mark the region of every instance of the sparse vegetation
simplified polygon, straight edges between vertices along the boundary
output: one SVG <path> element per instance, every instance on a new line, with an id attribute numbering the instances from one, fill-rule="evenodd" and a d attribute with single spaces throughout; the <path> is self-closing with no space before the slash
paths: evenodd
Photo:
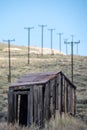
<path id="1" fill-rule="evenodd" d="M 45 130 L 87 130 L 87 125 L 86 125 L 82 122 L 76 119 L 71 117 L 65 116 L 65 117 L 58 119 L 58 116 L 55 120 L 53 119 L 52 119 L 48 122 L 45 124 L 45 128 L 42 129 Z M 13 125 L 12 124 L 8 125 L 5 123 L 1 123 L 0 126 L 0 130 L 39 130 L 39 127 L 34 125 L 32 125 L 32 126 L 28 128 L 29 127 L 23 127 L 25 126 L 22 127 L 17 124 Z"/>
<path id="2" fill-rule="evenodd" d="M 56 54 L 57 55 L 43 55 L 43 58 L 41 55 L 37 54 L 38 55 L 32 54 L 30 56 L 30 63 L 28 66 L 27 61 L 27 47 L 21 47 L 13 45 L 12 47 L 18 48 L 21 50 L 19 51 L 11 51 L 11 66 L 12 78 L 12 82 L 13 82 L 19 78 L 20 76 L 25 74 L 28 73 L 48 71 L 61 71 L 61 70 L 66 74 L 69 79 L 71 78 L 71 69 L 70 71 L 71 63 L 71 58 L 69 54 L 68 56 Z M 87 121 L 87 57 L 79 56 L 74 56 L 74 83 L 77 87 L 77 117 L 83 119 L 86 123 Z M 2 122 L 6 121 L 7 117 L 7 93 L 9 85 L 8 80 L 8 53 L 7 51 L 3 51 L 6 47 L 7 49 L 7 43 L 6 45 L 0 43 L 0 122 Z M 4 128 L 2 129 L 4 130 Z M 54 129 L 56 130 L 56 128 Z M 61 129 L 63 130 L 63 128 Z M 64 130 L 66 130 L 65 128 Z M 5 125 L 6 127 L 6 124 Z"/>

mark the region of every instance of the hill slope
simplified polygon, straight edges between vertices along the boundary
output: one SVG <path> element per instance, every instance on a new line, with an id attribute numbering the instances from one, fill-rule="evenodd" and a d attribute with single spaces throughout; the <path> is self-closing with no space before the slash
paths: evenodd
<path id="1" fill-rule="evenodd" d="M 71 76 L 71 58 L 68 54 L 68 56 L 59 54 L 52 55 L 46 54 L 42 56 L 39 54 L 34 54 L 34 53 L 30 55 L 30 63 L 28 66 L 27 61 L 27 47 L 21 47 L 13 45 L 12 48 L 18 48 L 17 50 L 13 51 L 11 51 L 11 62 L 12 82 L 13 82 L 22 75 L 28 73 L 34 72 L 57 71 L 63 71 L 70 80 Z M 77 115 L 78 117 L 83 119 L 83 120 L 87 121 L 87 57 L 78 56 L 74 56 L 74 83 L 77 87 Z M 3 44 L 0 44 L 0 119 L 1 121 L 6 119 L 7 117 L 7 91 L 9 86 L 8 81 L 8 53 L 5 49 L 7 48 L 7 45 Z M 32 50 L 33 52 L 33 49 Z"/>

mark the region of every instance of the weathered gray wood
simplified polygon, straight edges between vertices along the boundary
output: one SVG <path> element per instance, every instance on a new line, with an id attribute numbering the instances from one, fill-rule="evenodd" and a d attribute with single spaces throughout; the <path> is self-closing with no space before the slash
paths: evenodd
<path id="1" fill-rule="evenodd" d="M 50 82 L 48 82 L 45 87 L 45 91 L 44 104 L 44 111 L 45 119 L 48 120 L 49 120 L 50 116 L 50 97 L 49 99 L 50 95 L 50 84 L 49 86 Z"/>
<path id="2" fill-rule="evenodd" d="M 56 79 L 54 79 L 53 82 L 53 115 L 55 118 L 56 110 Z"/>
<path id="3" fill-rule="evenodd" d="M 66 82 L 75 89 L 76 89 L 76 86 L 65 76 L 63 72 L 61 72 L 57 74 L 60 74 L 58 75 L 62 74 L 65 78 Z"/>
<path id="4" fill-rule="evenodd" d="M 47 99 L 48 103 L 47 101 L 48 104 L 48 109 L 47 107 L 48 113 L 48 120 L 49 120 L 51 116 L 50 115 L 50 80 L 48 83 L 48 87 L 47 92 L 48 90 L 47 97 L 48 101 Z"/>
<path id="5" fill-rule="evenodd" d="M 66 87 L 67 89 L 67 84 L 65 80 L 64 81 L 64 111 L 66 115 L 67 111 L 67 92 Z"/>
<path id="6" fill-rule="evenodd" d="M 50 113 L 52 118 L 53 112 L 53 92 L 54 94 L 53 87 L 53 83 L 54 85 L 53 80 L 51 80 L 50 83 Z"/>
<path id="7" fill-rule="evenodd" d="M 43 102 L 42 97 L 42 86 L 40 86 L 38 90 L 39 94 L 39 102 L 38 106 L 39 110 L 39 125 L 41 129 L 43 125 L 43 111 L 42 104 L 43 106 L 42 102 L 43 104 L 42 100 Z"/>
<path id="8" fill-rule="evenodd" d="M 38 122 L 38 104 L 40 96 L 38 99 L 38 87 L 36 85 L 33 90 L 34 90 L 34 123 L 37 124 Z"/>
<path id="9" fill-rule="evenodd" d="M 66 106 L 67 112 L 69 112 L 68 105 L 68 84 L 66 82 Z"/>
<path id="10" fill-rule="evenodd" d="M 60 102 L 60 114 L 62 117 L 63 107 L 63 79 L 62 75 L 60 75 L 61 77 L 61 90 L 60 95 L 61 93 L 60 97 L 61 101 Z"/>
<path id="11" fill-rule="evenodd" d="M 33 85 L 30 89 L 30 124 L 33 124 L 34 117 L 33 113 L 34 109 L 34 101 L 33 103 L 34 99 L 34 90 Z"/>
<path id="12" fill-rule="evenodd" d="M 8 91 L 8 123 L 14 123 L 15 119 L 14 118 L 14 95 L 13 91 Z"/>
<path id="13" fill-rule="evenodd" d="M 14 91 L 14 114 L 15 124 L 18 120 L 18 96 Z"/>
<path id="14" fill-rule="evenodd" d="M 40 94 L 39 87 L 37 93 L 38 91 L 38 124 L 40 127 Z"/>
<path id="15" fill-rule="evenodd" d="M 62 114 L 62 112 L 73 114 L 75 114 L 76 108 L 76 94 L 75 90 L 76 88 L 66 76 L 61 72 L 59 73 L 49 74 L 49 73 L 45 75 L 46 74 L 41 74 L 36 77 L 38 75 L 31 75 L 31 80 L 29 78 L 29 83 L 28 80 L 29 77 L 27 77 L 27 80 L 25 76 L 24 80 L 26 82 L 18 82 L 16 87 L 14 87 L 14 84 L 11 88 L 10 86 L 10 90 L 8 93 L 8 122 L 12 122 L 17 121 L 19 120 L 19 124 L 24 124 L 29 126 L 34 123 L 39 125 L 40 127 L 44 126 L 44 124 L 45 120 L 49 120 L 53 115 L 55 118 L 55 111 L 58 110 L 59 110 L 61 116 Z M 20 107 L 18 107 L 18 96 L 22 97 L 21 98 L 20 103 Z M 20 108 L 20 109 L 18 113 L 18 108 Z M 34 80 L 36 82 L 33 82 L 33 78 Z M 24 109 L 25 105 L 27 107 Z M 39 80 L 41 79 L 42 81 Z M 19 112 L 19 116 L 18 115 Z M 32 83 L 31 81 L 32 80 Z"/>
<path id="16" fill-rule="evenodd" d="M 65 110 L 65 108 L 64 99 L 65 101 L 64 97 L 65 85 L 65 79 L 63 75 L 62 76 L 62 112 L 66 111 Z"/>
<path id="17" fill-rule="evenodd" d="M 21 95 L 28 94 L 28 89 L 27 91 L 23 90 L 25 91 L 20 90 L 18 91 L 13 92 L 17 95 Z"/>
<path id="18" fill-rule="evenodd" d="M 44 86 L 44 121 L 45 123 L 46 115 L 46 83 Z"/>
<path id="19" fill-rule="evenodd" d="M 56 82 L 56 110 L 58 110 L 58 92 L 59 82 L 58 77 L 57 75 Z"/>
<path id="20" fill-rule="evenodd" d="M 33 105 L 33 86 L 29 92 L 28 90 L 28 109 L 27 120 L 27 124 L 29 127 L 32 123 L 33 125 L 33 108 L 34 110 Z"/>
<path id="21" fill-rule="evenodd" d="M 72 115 L 74 115 L 74 89 L 72 87 L 72 109 L 71 107 L 72 111 Z"/>
<path id="22" fill-rule="evenodd" d="M 72 87 L 70 85 L 70 114 L 72 114 Z"/>
<path id="23" fill-rule="evenodd" d="M 45 89 L 45 85 L 43 85 L 42 88 L 42 127 L 44 127 L 45 123 L 45 122 L 44 118 L 45 120 L 44 116 L 45 118 L 44 111 L 44 101 Z"/>
<path id="24" fill-rule="evenodd" d="M 58 93 L 58 108 L 60 114 L 61 111 L 61 77 L 59 73 L 59 80 Z"/>
<path id="25" fill-rule="evenodd" d="M 28 128 L 31 124 L 31 116 L 30 118 L 31 109 L 30 104 L 31 106 L 31 101 L 30 101 L 31 99 L 30 95 L 30 91 L 28 91 L 28 109 L 27 118 L 27 122 Z"/>
<path id="26" fill-rule="evenodd" d="M 76 89 L 74 89 L 74 115 L 76 115 L 76 99 L 77 101 L 76 96 Z"/>
<path id="27" fill-rule="evenodd" d="M 30 91 L 28 91 L 28 111 L 27 120 L 27 124 L 29 127 L 32 123 L 33 125 L 33 115 L 34 117 L 33 112 L 34 108 L 33 104 L 34 106 L 33 101 L 33 85 L 30 89 Z"/>
<path id="28" fill-rule="evenodd" d="M 68 112 L 70 113 L 71 112 L 70 103 L 71 94 L 70 93 L 70 86 L 68 86 Z"/>

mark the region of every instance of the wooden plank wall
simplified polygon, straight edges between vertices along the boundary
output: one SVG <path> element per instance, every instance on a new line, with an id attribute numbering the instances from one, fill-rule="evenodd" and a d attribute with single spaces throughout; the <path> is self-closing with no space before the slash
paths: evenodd
<path id="1" fill-rule="evenodd" d="M 9 89 L 8 96 L 8 123 L 14 123 L 14 92 L 10 90 Z"/>
<path id="2" fill-rule="evenodd" d="M 61 114 L 59 115 L 62 116 L 62 113 L 68 113 L 74 115 L 75 115 L 76 109 L 76 90 L 73 86 L 68 80 L 63 73 L 59 73 L 59 74 L 55 76 L 56 77 L 50 80 L 46 83 L 41 85 L 32 85 L 29 90 L 24 91 L 18 90 L 15 92 L 16 91 L 9 90 L 8 95 L 8 122 L 11 123 L 19 121 L 21 125 L 21 121 L 22 120 L 18 119 L 18 95 L 28 94 L 27 95 L 27 125 L 29 126 L 33 123 L 40 126 L 40 127 L 44 127 L 44 125 L 46 120 L 50 120 L 51 117 L 53 117 L 55 118 L 56 111 L 57 111 Z"/>

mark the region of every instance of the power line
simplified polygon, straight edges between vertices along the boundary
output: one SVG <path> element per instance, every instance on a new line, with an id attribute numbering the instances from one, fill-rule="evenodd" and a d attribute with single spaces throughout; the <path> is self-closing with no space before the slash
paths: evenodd
<path id="1" fill-rule="evenodd" d="M 51 36 L 51 56 L 53 53 L 52 51 L 53 47 L 53 31 L 56 29 L 51 29 L 53 28 L 47 30 L 51 31 L 50 32 Z"/>
<path id="2" fill-rule="evenodd" d="M 11 40 L 3 40 L 3 42 L 8 42 L 8 59 L 9 67 L 8 65 L 9 71 L 8 78 L 8 82 L 12 83 L 11 82 L 11 57 L 10 46 L 10 42 L 15 41 L 15 39 Z"/>
<path id="3" fill-rule="evenodd" d="M 78 54 L 78 45 L 80 42 L 80 40 L 77 42 L 74 43 L 77 44 L 77 56 Z"/>
<path id="4" fill-rule="evenodd" d="M 64 34 L 62 33 L 57 33 L 58 36 L 59 34 L 59 48 L 61 54 L 61 36 Z"/>
<path id="5" fill-rule="evenodd" d="M 69 39 L 64 39 L 64 44 L 66 44 L 66 56 L 68 54 L 67 43 L 68 45 L 67 40 Z"/>
<path id="6" fill-rule="evenodd" d="M 26 27 L 23 29 L 27 29 L 28 31 L 28 65 L 30 62 L 30 30 L 35 28 L 33 27 Z"/>
<path id="7" fill-rule="evenodd" d="M 43 35 L 44 27 L 48 26 L 46 25 L 39 25 L 37 26 L 41 27 L 41 33 L 42 31 L 41 36 L 41 55 L 43 55 Z"/>

